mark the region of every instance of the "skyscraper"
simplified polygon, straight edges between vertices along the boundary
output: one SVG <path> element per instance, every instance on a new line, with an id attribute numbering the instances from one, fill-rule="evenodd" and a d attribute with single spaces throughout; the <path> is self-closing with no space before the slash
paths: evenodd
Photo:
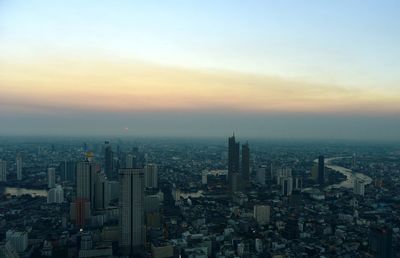
<path id="1" fill-rule="evenodd" d="M 250 151 L 248 143 L 242 145 L 242 176 L 243 182 L 245 187 L 249 186 L 250 172 Z"/>
<path id="2" fill-rule="evenodd" d="M 20 153 L 18 153 L 16 159 L 16 166 L 17 180 L 22 180 L 22 169 L 23 165 L 22 156 Z"/>
<path id="3" fill-rule="evenodd" d="M 233 133 L 233 136 L 228 138 L 228 178 L 229 190 L 234 193 L 235 189 L 233 189 L 234 184 L 233 183 L 233 174 L 238 174 L 239 172 L 239 168 L 240 168 L 239 164 L 240 144 L 235 141 L 235 137 Z"/>
<path id="4" fill-rule="evenodd" d="M 365 190 L 365 182 L 362 180 L 358 179 L 354 179 L 353 186 L 353 190 L 354 194 L 362 196 L 364 196 Z"/>
<path id="5" fill-rule="evenodd" d="M 105 209 L 108 205 L 110 200 L 110 194 L 107 177 L 106 176 L 102 171 L 101 173 L 97 173 L 95 178 L 94 203 L 94 208 L 97 210 L 101 210 Z"/>
<path id="6" fill-rule="evenodd" d="M 113 152 L 110 143 L 107 141 L 106 140 L 104 147 L 104 170 L 107 177 L 107 178 L 111 179 L 115 179 L 116 177 L 113 172 Z"/>
<path id="7" fill-rule="evenodd" d="M 318 182 L 321 186 L 322 185 L 325 183 L 325 171 L 324 156 L 322 155 L 321 154 L 318 158 Z"/>
<path id="8" fill-rule="evenodd" d="M 369 248 L 370 252 L 375 256 L 373 257 L 382 258 L 392 258 L 393 256 L 392 243 L 392 229 L 386 226 L 373 226 L 370 228 L 369 239 Z"/>
<path id="9" fill-rule="evenodd" d="M 158 170 L 157 165 L 153 164 L 149 164 L 145 165 L 144 174 L 145 172 L 145 187 L 148 188 L 158 188 Z"/>
<path id="10" fill-rule="evenodd" d="M 97 172 L 97 168 L 96 164 L 92 161 L 93 153 L 87 153 L 86 155 L 87 161 L 82 161 L 77 163 L 76 180 L 76 197 L 75 201 L 71 203 L 71 219 L 75 221 L 78 226 L 84 226 L 90 218 L 91 214 L 91 210 L 94 206 L 94 191 L 95 177 Z"/>
<path id="11" fill-rule="evenodd" d="M 119 170 L 120 182 L 120 197 L 119 201 L 120 217 L 120 246 L 123 254 L 133 255 L 137 251 L 139 247 L 143 246 L 145 239 L 144 214 L 144 169 L 126 168 Z"/>
<path id="12" fill-rule="evenodd" d="M 72 160 L 68 161 L 62 161 L 60 164 L 60 173 L 61 179 L 62 181 L 66 181 L 75 182 L 76 180 L 76 162 Z"/>
<path id="13" fill-rule="evenodd" d="M 55 174 L 55 168 L 48 168 L 47 174 L 48 174 L 47 180 L 48 182 L 48 188 L 50 189 L 55 187 L 55 182 L 56 184 L 55 179 L 56 175 Z"/>
<path id="14" fill-rule="evenodd" d="M 0 182 L 6 182 L 7 180 L 7 163 L 6 161 L 0 160 Z"/>

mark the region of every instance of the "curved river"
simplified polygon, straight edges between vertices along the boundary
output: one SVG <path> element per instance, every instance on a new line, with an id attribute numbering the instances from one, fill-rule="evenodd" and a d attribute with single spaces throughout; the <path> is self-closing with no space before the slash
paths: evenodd
<path id="1" fill-rule="evenodd" d="M 331 185 L 326 188 L 327 189 L 344 187 L 342 188 L 351 188 L 353 187 L 353 183 L 355 179 L 363 180 L 364 181 L 366 185 L 371 183 L 372 179 L 368 176 L 364 174 L 356 172 L 354 172 L 350 169 L 343 167 L 335 165 L 330 164 L 334 160 L 346 158 L 348 157 L 331 157 L 333 158 L 329 158 L 325 159 L 325 166 L 342 174 L 346 176 L 347 179 L 343 181 L 340 183 Z M 318 163 L 318 160 L 314 161 Z"/>

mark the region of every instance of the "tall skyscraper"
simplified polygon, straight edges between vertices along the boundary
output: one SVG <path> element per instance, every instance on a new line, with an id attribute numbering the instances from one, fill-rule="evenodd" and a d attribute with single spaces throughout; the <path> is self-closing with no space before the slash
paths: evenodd
<path id="1" fill-rule="evenodd" d="M 157 165 L 153 164 L 149 164 L 145 165 L 144 174 L 145 172 L 145 187 L 148 188 L 158 188 L 158 170 Z"/>
<path id="2" fill-rule="evenodd" d="M 245 187 L 249 186 L 250 174 L 250 151 L 248 143 L 242 145 L 242 176 L 243 182 Z"/>
<path id="3" fill-rule="evenodd" d="M 107 178 L 111 179 L 115 179 L 116 177 L 116 176 L 113 172 L 113 152 L 110 143 L 107 141 L 106 140 L 104 147 L 104 170 L 107 177 Z"/>
<path id="4" fill-rule="evenodd" d="M 369 248 L 370 252 L 375 256 L 373 257 L 382 258 L 392 258 L 393 256 L 392 243 L 392 229 L 386 226 L 373 226 L 370 228 L 369 239 Z"/>
<path id="5" fill-rule="evenodd" d="M 91 211 L 94 206 L 94 190 L 95 178 L 97 171 L 97 165 L 92 161 L 93 155 L 92 153 L 86 153 L 86 161 L 82 161 L 77 163 L 76 179 L 76 197 L 75 201 L 71 203 L 71 219 L 75 221 L 76 224 L 80 226 L 84 226 L 89 219 L 91 215 Z"/>
<path id="6" fill-rule="evenodd" d="M 23 166 L 22 155 L 19 153 L 18 152 L 16 159 L 16 166 L 17 180 L 22 180 L 22 170 Z"/>
<path id="7" fill-rule="evenodd" d="M 134 255 L 139 248 L 144 245 L 145 239 L 144 214 L 144 173 L 143 169 L 127 168 L 119 170 L 120 182 L 120 197 L 119 201 L 120 217 L 120 247 L 124 255 Z"/>
<path id="8" fill-rule="evenodd" d="M 7 180 L 7 163 L 6 161 L 0 160 L 0 182 L 6 182 Z"/>
<path id="9" fill-rule="evenodd" d="M 97 210 L 101 210 L 106 209 L 110 201 L 110 191 L 107 178 L 105 174 L 102 171 L 101 173 L 97 173 L 97 175 L 95 178 L 94 208 Z"/>
<path id="10" fill-rule="evenodd" d="M 64 201 L 64 192 L 62 187 L 60 186 L 62 185 L 56 185 L 56 187 L 52 188 L 48 191 L 47 202 L 48 203 L 63 203 Z"/>
<path id="11" fill-rule="evenodd" d="M 61 180 L 64 181 L 76 182 L 76 162 L 72 160 L 68 161 L 62 161 L 60 164 L 60 172 Z"/>
<path id="12" fill-rule="evenodd" d="M 55 187 L 56 179 L 55 181 L 56 177 L 55 172 L 55 168 L 48 168 L 47 174 L 48 174 L 47 180 L 48 182 L 48 188 L 50 189 Z"/>
<path id="13" fill-rule="evenodd" d="M 234 174 L 239 174 L 239 168 L 240 168 L 239 164 L 240 147 L 239 142 L 237 142 L 236 143 L 234 133 L 233 136 L 228 138 L 228 178 L 229 190 L 233 193 L 236 189 L 233 188 L 234 184 L 233 180 Z"/>
<path id="14" fill-rule="evenodd" d="M 324 156 L 322 155 L 321 154 L 318 158 L 318 182 L 321 186 L 322 185 L 325 183 L 325 171 Z"/>

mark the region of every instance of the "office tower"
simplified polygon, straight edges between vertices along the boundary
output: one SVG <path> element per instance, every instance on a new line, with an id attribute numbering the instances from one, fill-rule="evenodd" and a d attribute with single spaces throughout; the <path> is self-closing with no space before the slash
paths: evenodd
<path id="1" fill-rule="evenodd" d="M 359 179 L 355 179 L 353 183 L 353 190 L 354 194 L 364 196 L 365 190 L 365 183 L 364 181 Z"/>
<path id="2" fill-rule="evenodd" d="M 288 239 L 290 240 L 299 238 L 299 231 L 298 218 L 293 215 L 291 215 L 287 220 L 284 232 L 284 236 Z"/>
<path id="3" fill-rule="evenodd" d="M 134 254 L 138 247 L 142 247 L 145 241 L 144 216 L 144 173 L 143 169 L 127 168 L 119 170 L 120 184 L 120 196 L 119 200 L 120 218 L 120 245 L 122 253 L 132 255 Z"/>
<path id="4" fill-rule="evenodd" d="M 325 183 L 325 171 L 324 156 L 322 155 L 321 154 L 318 158 L 318 182 L 321 186 L 322 185 Z"/>
<path id="5" fill-rule="evenodd" d="M 371 253 L 372 254 L 377 258 L 392 258 L 393 256 L 392 243 L 392 230 L 390 227 L 384 226 L 371 226 L 369 236 L 369 249 Z"/>
<path id="6" fill-rule="evenodd" d="M 290 196 L 292 194 L 293 186 L 293 179 L 291 177 L 287 177 L 282 180 L 282 184 L 281 186 L 282 192 L 281 192 L 283 196 Z"/>
<path id="7" fill-rule="evenodd" d="M 7 162 L 2 160 L 0 160 L 0 182 L 7 182 Z"/>
<path id="8" fill-rule="evenodd" d="M 95 179 L 95 183 L 94 204 L 94 208 L 97 210 L 101 210 L 106 209 L 110 201 L 110 187 L 109 187 L 107 178 L 105 174 L 106 173 L 100 172 L 102 173 L 97 173 L 97 175 Z"/>
<path id="9" fill-rule="evenodd" d="M 116 177 L 116 176 L 113 172 L 113 152 L 111 146 L 108 141 L 106 141 L 104 147 L 104 170 L 107 177 L 107 178 L 111 179 L 115 179 Z"/>
<path id="10" fill-rule="evenodd" d="M 245 187 L 249 186 L 250 174 L 250 151 L 248 143 L 242 145 L 242 174 L 243 182 Z"/>
<path id="11" fill-rule="evenodd" d="M 256 172 L 256 180 L 258 184 L 265 185 L 266 181 L 266 168 L 258 168 Z"/>
<path id="12" fill-rule="evenodd" d="M 255 205 L 253 208 L 253 215 L 255 220 L 261 225 L 265 225 L 269 223 L 270 221 L 270 206 L 264 205 Z"/>
<path id="13" fill-rule="evenodd" d="M 62 187 L 60 186 L 62 185 L 56 185 L 55 187 L 50 189 L 48 192 L 47 199 L 47 203 L 57 203 L 59 204 L 64 202 L 64 192 Z"/>
<path id="14" fill-rule="evenodd" d="M 86 153 L 86 161 L 82 161 L 77 163 L 76 179 L 76 198 L 75 202 L 71 203 L 71 218 L 75 221 L 77 225 L 81 226 L 85 225 L 90 218 L 91 210 L 94 205 L 94 189 L 95 179 L 97 171 L 97 165 L 92 161 L 93 155 L 92 153 Z"/>
<path id="15" fill-rule="evenodd" d="M 157 165 L 153 164 L 149 164 L 145 165 L 144 174 L 145 172 L 145 187 L 148 188 L 158 188 L 158 170 Z"/>
<path id="16" fill-rule="evenodd" d="M 28 235 L 26 231 L 22 231 L 8 230 L 6 233 L 6 241 L 9 241 L 11 245 L 12 245 L 17 252 L 23 252 L 27 249 L 28 245 Z"/>
<path id="17" fill-rule="evenodd" d="M 23 165 L 22 156 L 20 153 L 18 153 L 16 159 L 17 180 L 22 180 L 22 169 Z"/>
<path id="18" fill-rule="evenodd" d="M 48 182 L 48 188 L 50 189 L 55 187 L 56 179 L 55 181 L 56 177 L 55 179 L 56 175 L 55 174 L 55 168 L 48 168 L 47 174 L 48 174 L 47 180 Z"/>
<path id="19" fill-rule="evenodd" d="M 233 187 L 233 176 L 234 174 L 239 174 L 239 152 L 240 147 L 239 143 L 236 143 L 234 133 L 233 136 L 228 138 L 228 180 L 229 190 L 232 192 L 236 191 Z M 235 175 L 236 179 L 239 176 Z"/>
<path id="20" fill-rule="evenodd" d="M 82 161 L 77 163 L 77 167 L 76 192 L 76 197 L 80 199 L 84 199 L 89 202 L 93 202 L 94 194 L 94 190 L 95 178 L 97 170 L 96 165 L 95 163 L 88 160 L 84 161 Z"/>
<path id="21" fill-rule="evenodd" d="M 69 161 L 64 161 L 60 162 L 60 176 L 62 181 L 65 181 L 76 182 L 76 162 L 71 160 Z"/>

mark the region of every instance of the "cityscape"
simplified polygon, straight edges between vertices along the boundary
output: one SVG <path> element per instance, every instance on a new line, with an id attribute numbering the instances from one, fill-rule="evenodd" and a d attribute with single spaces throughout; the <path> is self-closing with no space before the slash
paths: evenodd
<path id="1" fill-rule="evenodd" d="M 355 143 L 252 141 L 242 140 L 243 144 L 238 141 L 239 136 L 233 135 L 225 140 L 220 139 L 186 140 L 116 139 L 109 141 L 75 139 L 15 139 L 3 140 L 0 149 L 2 157 L 0 175 L 2 187 L 0 232 L 6 236 L 1 245 L 2 257 L 226 257 L 393 257 L 400 252 L 399 209 L 400 161 L 398 145 L 359 144 Z"/>
<path id="2" fill-rule="evenodd" d="M 326 1 L 304 0 L 217 0 L 186 1 L 74 0 L 1 0 L 0 5 L 0 258 L 400 258 L 400 0 L 338 0 Z"/>

